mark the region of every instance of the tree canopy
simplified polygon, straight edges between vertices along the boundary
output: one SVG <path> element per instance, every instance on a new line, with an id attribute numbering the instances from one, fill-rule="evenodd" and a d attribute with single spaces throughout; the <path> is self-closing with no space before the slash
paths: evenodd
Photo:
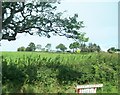
<path id="1" fill-rule="evenodd" d="M 67 48 L 66 46 L 65 48 L 65 45 L 61 43 L 62 44 L 57 45 L 56 48 L 57 49 L 59 49 L 64 52 Z"/>
<path id="2" fill-rule="evenodd" d="M 26 51 L 35 51 L 36 47 L 34 43 L 32 42 L 31 41 L 26 49 Z"/>
<path id="3" fill-rule="evenodd" d="M 80 44 L 78 42 L 74 42 L 70 44 L 69 47 L 71 50 L 72 48 L 74 53 L 74 49 L 78 50 L 76 49 L 80 47 Z"/>
<path id="4" fill-rule="evenodd" d="M 46 51 L 50 51 L 51 47 L 51 44 L 49 43 L 45 46 L 46 50 Z"/>
<path id="5" fill-rule="evenodd" d="M 42 45 L 38 44 L 37 43 L 36 48 L 37 50 L 41 50 L 42 49 Z"/>
<path id="6" fill-rule="evenodd" d="M 27 49 L 23 46 L 21 47 L 20 47 L 16 50 L 19 51 L 25 51 Z"/>
<path id="7" fill-rule="evenodd" d="M 112 53 L 119 51 L 120 51 L 120 49 L 116 49 L 115 47 L 112 47 L 108 49 L 107 52 Z"/>
<path id="8" fill-rule="evenodd" d="M 57 8 L 57 3 L 49 2 L 44 2 L 36 1 L 38 2 L 32 1 L 30 2 L 2 2 L 2 39 L 7 39 L 8 41 L 15 40 L 18 33 L 28 33 L 31 35 L 36 34 L 40 36 L 44 36 L 43 35 L 49 38 L 51 35 L 55 35 L 64 36 L 68 38 L 71 38 L 78 39 L 81 34 L 81 33 L 79 30 L 84 27 L 83 25 L 83 21 L 78 21 L 78 14 L 74 14 L 74 16 L 72 17 L 63 17 L 63 13 L 65 12 L 56 12 Z"/>

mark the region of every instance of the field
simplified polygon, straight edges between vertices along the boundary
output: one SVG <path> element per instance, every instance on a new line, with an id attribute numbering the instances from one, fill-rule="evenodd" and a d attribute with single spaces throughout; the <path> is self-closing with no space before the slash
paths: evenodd
<path id="1" fill-rule="evenodd" d="M 106 53 L 82 53 L 78 54 L 60 53 L 53 53 L 33 52 L 2 52 L 2 89 L 3 93 L 17 93 L 15 92 L 22 93 L 75 93 L 75 89 L 76 85 L 89 84 L 96 84 L 103 83 L 103 88 L 97 90 L 97 93 L 117 93 L 118 81 L 118 72 L 117 74 L 118 68 L 118 54 L 112 53 L 114 54 Z"/>

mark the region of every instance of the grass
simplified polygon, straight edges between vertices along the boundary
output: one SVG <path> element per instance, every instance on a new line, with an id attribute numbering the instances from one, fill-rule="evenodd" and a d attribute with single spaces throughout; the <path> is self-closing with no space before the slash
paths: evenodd
<path id="1" fill-rule="evenodd" d="M 78 54 L 62 53 L 56 53 L 36 52 L 2 52 L 2 58 L 3 78 L 2 76 L 3 84 L 3 89 L 2 87 L 3 92 L 10 92 L 14 93 L 17 92 L 24 93 L 22 92 L 33 93 L 40 93 L 38 92 L 45 93 L 75 93 L 75 86 L 78 84 L 89 84 L 102 83 L 104 84 L 103 91 L 102 91 L 98 89 L 97 93 L 113 93 L 117 92 L 117 85 L 118 79 L 117 81 L 118 59 L 118 55 L 116 54 L 102 53 L 82 53 Z"/>

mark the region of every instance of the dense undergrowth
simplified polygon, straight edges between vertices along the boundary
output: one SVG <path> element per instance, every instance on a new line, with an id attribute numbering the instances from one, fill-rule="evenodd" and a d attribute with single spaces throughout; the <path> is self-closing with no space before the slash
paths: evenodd
<path id="1" fill-rule="evenodd" d="M 86 84 L 97 84 L 101 83 L 104 85 L 102 90 L 100 89 L 97 90 L 97 93 L 117 93 L 118 81 L 118 55 L 116 54 L 102 53 L 96 53 L 76 54 L 68 54 L 52 53 L 26 52 L 2 52 L 2 89 L 3 93 L 17 93 L 15 92 L 22 93 L 71 93 L 75 93 L 75 86 L 79 84 L 79 85 Z"/>

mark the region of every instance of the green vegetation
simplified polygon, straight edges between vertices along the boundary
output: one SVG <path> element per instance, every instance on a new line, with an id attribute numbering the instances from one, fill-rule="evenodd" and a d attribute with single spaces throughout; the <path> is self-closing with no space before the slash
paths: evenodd
<path id="1" fill-rule="evenodd" d="M 116 49 L 115 47 L 112 47 L 108 49 L 107 52 L 111 53 L 120 52 L 120 49 Z"/>
<path id="2" fill-rule="evenodd" d="M 77 48 L 81 47 L 80 46 L 78 42 L 73 42 L 75 43 L 71 43 L 69 46 L 70 49 L 73 49 L 73 53 L 75 48 L 77 51 Z"/>
<path id="3" fill-rule="evenodd" d="M 3 88 L 2 87 L 3 93 L 11 92 L 14 93 L 18 92 L 22 93 L 23 92 L 31 92 L 40 93 L 38 92 L 51 93 L 49 92 L 58 93 L 75 93 L 75 86 L 78 84 L 82 85 L 83 84 L 88 84 L 103 83 L 103 91 L 100 89 L 97 90 L 97 93 L 117 93 L 118 82 L 117 78 L 118 78 L 117 72 L 118 68 L 118 55 L 114 53 L 113 54 L 107 53 L 82 53 L 78 54 L 62 53 L 54 53 L 34 52 L 2 52 L 2 70 L 3 74 L 2 78 Z"/>
<path id="4" fill-rule="evenodd" d="M 79 21 L 78 18 L 78 14 L 73 14 L 73 16 L 68 16 L 64 17 L 65 11 L 63 12 L 59 12 L 57 11 L 57 7 L 59 3 L 59 1 L 53 2 L 41 2 L 38 0 L 30 0 L 29 2 L 25 1 L 25 3 L 21 2 L 2 2 L 2 29 L 4 32 L 5 33 L 0 33 L 2 37 L 1 40 L 5 39 L 9 41 L 16 40 L 16 37 L 18 33 L 28 33 L 31 35 L 36 35 L 36 34 L 40 36 L 45 36 L 49 38 L 53 35 L 51 34 L 55 35 L 64 36 L 68 38 L 73 38 L 77 40 L 81 38 L 85 40 L 82 41 L 86 41 L 88 39 L 85 37 L 85 33 L 78 31 L 83 28 L 84 28 L 83 24 L 84 24 L 82 20 Z M 27 16 L 26 14 L 27 12 Z M 10 15 L 7 15 L 8 14 Z M 8 16 L 5 16 L 6 15 Z M 22 26 L 24 27 L 21 27 Z"/>
<path id="5" fill-rule="evenodd" d="M 60 43 L 57 47 L 56 45 L 56 49 L 60 49 L 63 53 L 67 48 L 66 46 L 65 48 L 65 45 L 61 43 L 61 45 Z"/>

